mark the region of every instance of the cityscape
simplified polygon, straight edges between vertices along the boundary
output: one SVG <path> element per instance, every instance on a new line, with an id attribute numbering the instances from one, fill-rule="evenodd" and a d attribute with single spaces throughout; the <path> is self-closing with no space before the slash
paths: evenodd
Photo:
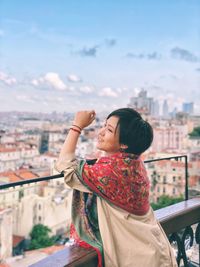
<path id="1" fill-rule="evenodd" d="M 0 113 L 1 119 L 0 146 L 0 184 L 9 183 L 40 177 L 55 175 L 54 165 L 73 119 L 73 113 L 56 113 L 46 114 L 23 112 L 16 113 L 15 112 Z M 51 229 L 51 235 L 68 238 L 71 218 L 70 212 L 71 190 L 64 184 L 64 180 L 61 178 L 38 183 L 34 183 L 12 187 L 1 191 L 0 198 L 0 229 L 4 229 L 6 235 L 1 234 L 1 259 L 9 259 L 10 266 L 23 266 L 23 255 L 20 262 L 20 246 L 27 240 L 34 225 L 42 224 Z M 153 98 L 148 96 L 147 91 L 141 89 L 137 96 L 130 98 L 127 106 L 138 110 L 144 118 L 152 124 L 154 131 L 154 140 L 150 149 L 142 155 L 145 160 L 183 155 L 187 155 L 189 159 L 188 167 L 189 181 L 189 197 L 200 196 L 200 137 L 190 134 L 200 126 L 200 115 L 193 115 L 193 103 L 184 103 L 182 111 L 169 113 L 166 101 L 163 105 L 163 115 L 159 115 L 157 102 Z M 157 203 L 160 197 L 164 195 L 174 198 L 184 198 L 185 190 L 185 163 L 181 161 L 168 160 L 148 163 L 147 168 L 151 184 L 151 203 Z M 104 122 L 103 116 L 95 120 L 92 126 L 85 129 L 82 133 L 76 153 L 79 158 L 96 159 L 100 154 L 95 148 L 96 144 L 96 137 L 98 130 Z M 41 256 L 41 250 L 32 250 L 32 254 L 26 251 L 26 261 L 31 262 Z M 15 257 L 12 258 L 13 252 Z"/>

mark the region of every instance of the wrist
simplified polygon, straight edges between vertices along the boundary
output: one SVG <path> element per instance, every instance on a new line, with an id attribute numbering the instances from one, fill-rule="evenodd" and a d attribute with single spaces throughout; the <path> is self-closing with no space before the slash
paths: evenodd
<path id="1" fill-rule="evenodd" d="M 82 127 L 75 123 L 74 124 L 73 122 L 72 127 L 74 127 L 79 130 L 82 131 L 84 129 Z"/>
<path id="2" fill-rule="evenodd" d="M 81 132 L 81 131 L 72 127 L 69 129 L 72 130 L 74 132 L 79 134 L 80 136 Z"/>

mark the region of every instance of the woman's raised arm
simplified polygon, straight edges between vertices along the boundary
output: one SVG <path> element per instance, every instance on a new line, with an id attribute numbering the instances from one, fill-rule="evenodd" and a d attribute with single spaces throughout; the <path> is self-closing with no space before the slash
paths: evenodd
<path id="1" fill-rule="evenodd" d="M 96 114 L 94 110 L 89 110 L 91 111 L 80 111 L 75 114 L 75 117 L 72 125 L 64 143 L 59 155 L 58 161 L 62 161 L 66 159 L 70 159 L 74 157 L 75 156 L 75 152 L 78 140 L 80 134 L 82 129 L 88 126 L 94 121 L 95 117 Z"/>

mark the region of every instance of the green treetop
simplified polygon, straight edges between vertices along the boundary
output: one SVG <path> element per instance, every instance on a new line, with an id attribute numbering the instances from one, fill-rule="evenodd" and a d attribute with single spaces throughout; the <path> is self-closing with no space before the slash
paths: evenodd
<path id="1" fill-rule="evenodd" d="M 37 249 L 46 247 L 50 246 L 54 244 L 54 237 L 49 237 L 49 233 L 52 231 L 46 226 L 41 224 L 36 224 L 38 225 L 33 226 L 32 230 L 30 234 L 31 240 L 30 244 L 29 249 Z"/>

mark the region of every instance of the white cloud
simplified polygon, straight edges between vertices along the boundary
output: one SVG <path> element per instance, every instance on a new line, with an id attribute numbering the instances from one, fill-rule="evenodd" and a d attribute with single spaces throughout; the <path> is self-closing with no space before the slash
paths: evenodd
<path id="1" fill-rule="evenodd" d="M 0 72 L 0 81 L 1 81 L 8 85 L 13 85 L 17 83 L 17 82 L 16 78 L 12 77 L 8 75 L 3 72 Z"/>
<path id="2" fill-rule="evenodd" d="M 67 77 L 68 81 L 71 82 L 81 82 L 82 81 L 81 78 L 74 74 L 69 74 Z"/>
<path id="3" fill-rule="evenodd" d="M 77 89 L 73 86 L 69 86 L 68 89 L 70 92 L 75 92 L 76 90 Z"/>
<path id="4" fill-rule="evenodd" d="M 49 106 L 49 103 L 46 101 L 42 101 L 42 105 Z"/>
<path id="5" fill-rule="evenodd" d="M 114 97 L 118 97 L 117 93 L 113 91 L 113 89 L 109 87 L 104 87 L 106 88 L 102 88 L 102 90 L 99 94 L 99 96 L 103 96 Z"/>
<path id="6" fill-rule="evenodd" d="M 122 94 L 124 92 L 128 91 L 128 88 L 122 87 L 124 88 L 116 88 L 117 93 Z"/>
<path id="7" fill-rule="evenodd" d="M 140 88 L 135 87 L 134 90 L 135 96 L 139 96 L 138 95 L 142 89 Z"/>
<path id="8" fill-rule="evenodd" d="M 47 73 L 44 77 L 45 81 L 46 81 L 52 86 L 56 89 L 59 90 L 66 90 L 67 88 L 63 81 L 62 81 L 57 73 Z"/>
<path id="9" fill-rule="evenodd" d="M 92 93 L 94 90 L 94 88 L 89 86 L 82 86 L 84 87 L 80 87 L 80 91 L 84 93 Z"/>
<path id="10" fill-rule="evenodd" d="M 39 85 L 39 81 L 35 79 L 34 78 L 31 82 L 32 85 L 37 86 Z"/>
<path id="11" fill-rule="evenodd" d="M 67 88 L 67 87 L 64 82 L 63 82 L 59 76 L 59 74 L 51 72 L 47 73 L 46 74 L 46 75 L 37 79 L 33 79 L 31 82 L 32 85 L 37 86 L 41 85 L 42 84 L 46 84 L 44 83 L 48 84 L 54 88 L 58 90 L 66 90 Z"/>
<path id="12" fill-rule="evenodd" d="M 41 83 L 44 83 L 45 82 L 45 78 L 43 77 L 41 77 L 37 80 Z"/>

